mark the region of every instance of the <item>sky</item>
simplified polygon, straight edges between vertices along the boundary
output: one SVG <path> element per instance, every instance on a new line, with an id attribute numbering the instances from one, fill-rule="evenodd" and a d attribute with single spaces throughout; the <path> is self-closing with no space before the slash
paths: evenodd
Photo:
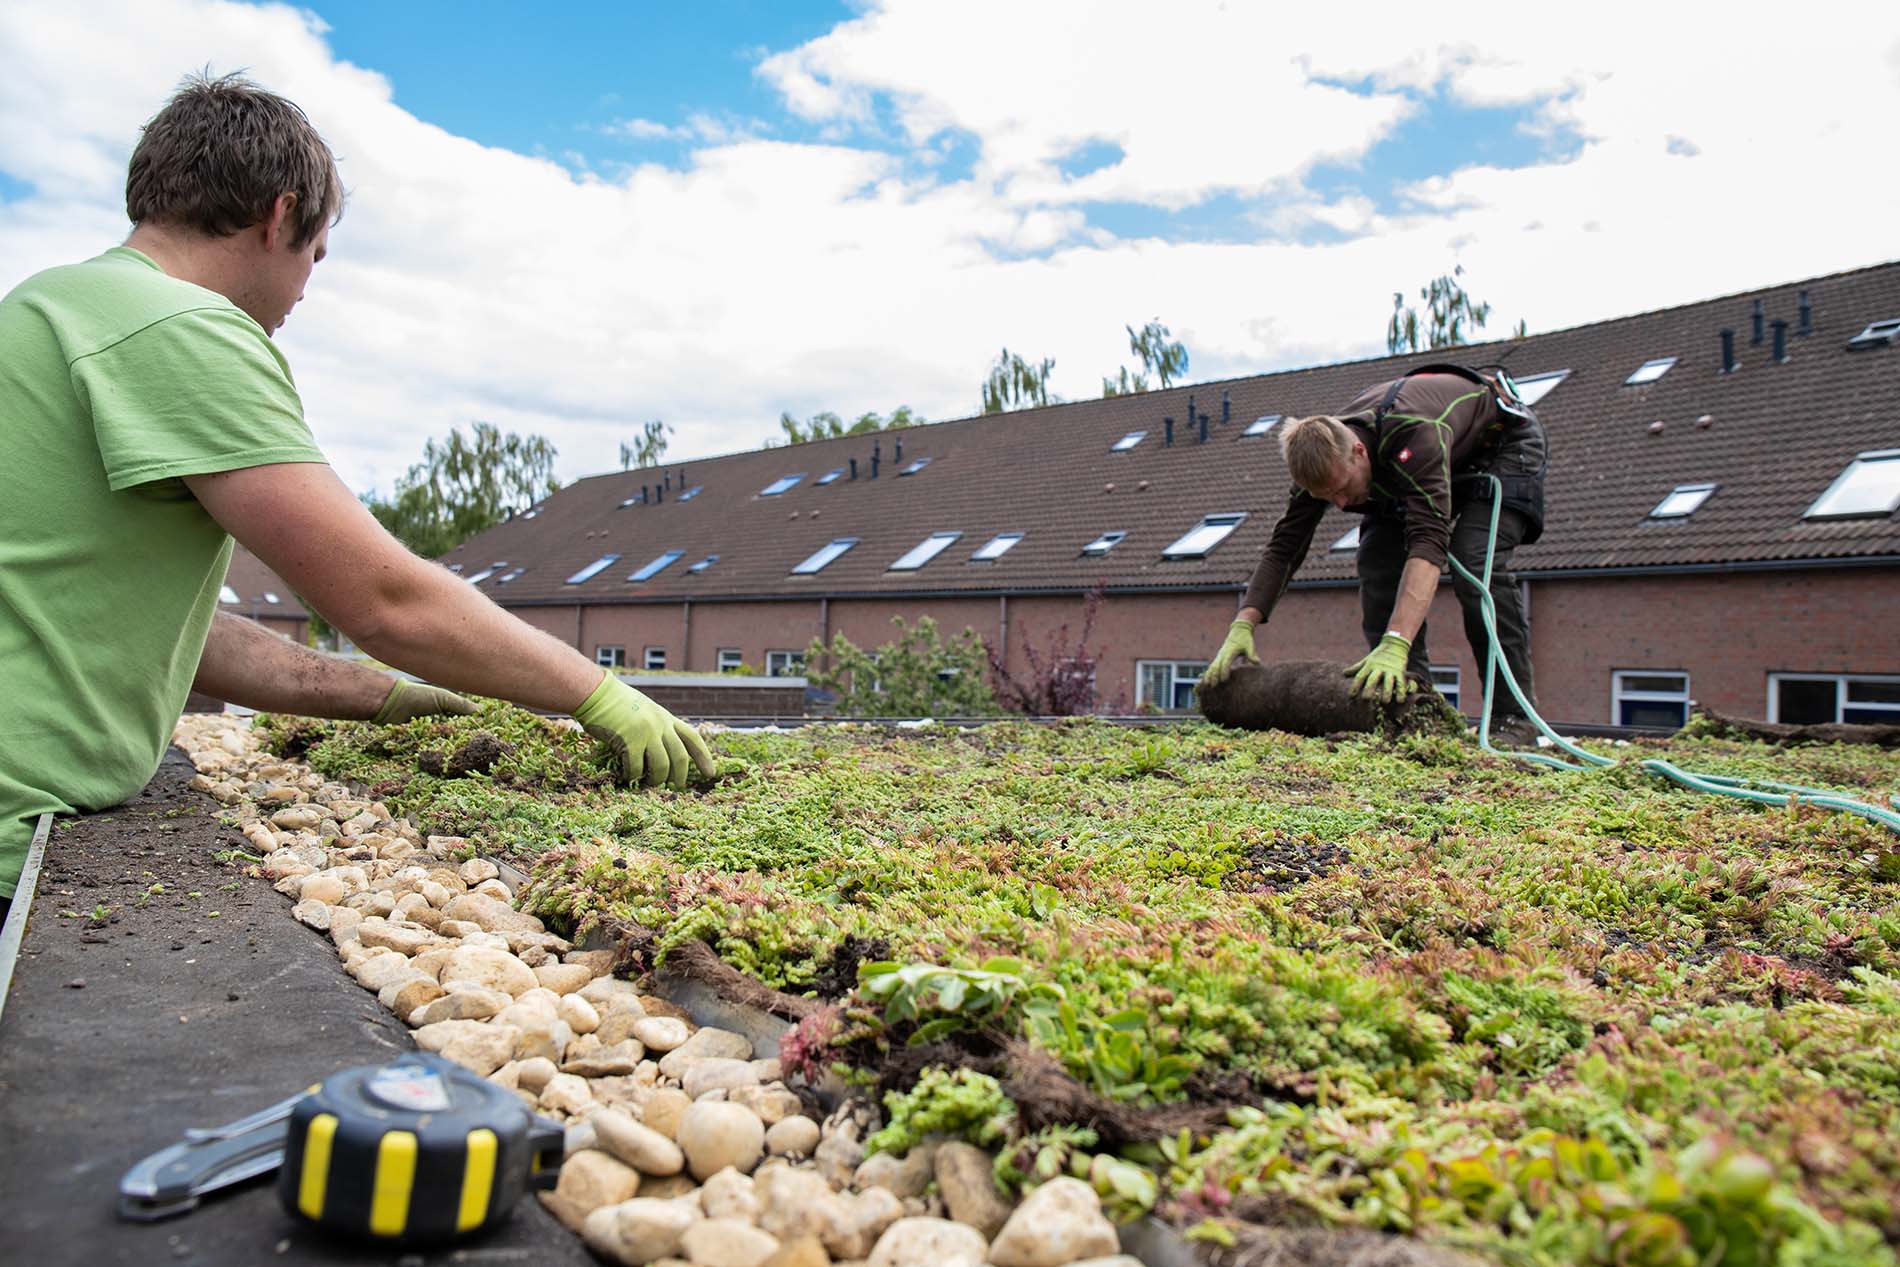
<path id="1" fill-rule="evenodd" d="M 188 72 L 240 70 L 301 104 L 336 152 L 350 201 L 300 305 L 279 333 L 319 442 L 351 488 L 387 491 L 432 439 L 478 419 L 554 441 L 563 480 L 606 471 L 649 418 L 674 427 L 668 462 L 754 448 L 777 434 L 779 414 L 886 412 L 903 403 L 936 421 L 970 415 L 999 349 L 1054 361 L 1053 392 L 1083 400 L 1132 358 L 1125 329 L 1159 317 L 1190 350 L 1190 382 L 1380 355 L 1393 297 L 1455 267 L 1493 313 L 1486 333 L 1553 329 L 1895 259 L 1900 182 L 1885 133 L 1900 104 L 1900 9 L 1863 1 L 1806 7 L 1506 4 L 1293 6 L 1202 0 L 1160 6 L 1095 0 L 1020 0 L 507 4 L 484 0 L 318 0 L 307 6 L 215 0 L 12 0 L 0 9 L 0 288 L 124 240 L 124 166 L 141 127 Z"/>

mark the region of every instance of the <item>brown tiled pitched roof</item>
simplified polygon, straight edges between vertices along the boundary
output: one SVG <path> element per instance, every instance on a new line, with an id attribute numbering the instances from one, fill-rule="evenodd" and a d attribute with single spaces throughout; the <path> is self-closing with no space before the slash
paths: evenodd
<path id="1" fill-rule="evenodd" d="M 220 609 L 248 616 L 252 615 L 286 619 L 306 619 L 309 613 L 298 598 L 281 578 L 240 544 L 235 546 L 225 582 L 240 598 L 238 604 L 220 602 Z M 271 603 L 266 595 L 275 595 L 279 601 Z"/>
<path id="2" fill-rule="evenodd" d="M 1520 574 L 1900 557 L 1900 517 L 1805 523 L 1801 514 L 1860 451 L 1900 448 L 1900 346 L 1852 353 L 1846 342 L 1873 320 L 1900 316 L 1900 262 L 1509 341 L 1318 367 L 969 419 L 882 434 L 880 477 L 870 479 L 873 436 L 849 437 L 707 459 L 676 467 L 697 496 L 619 508 L 661 472 L 631 471 L 583 479 L 444 557 L 470 575 L 497 560 L 511 565 L 482 586 L 506 604 L 1088 589 L 1242 588 L 1257 562 L 1289 487 L 1274 437 L 1241 438 L 1255 417 L 1336 411 L 1366 386 L 1435 360 L 1504 365 L 1519 379 L 1559 369 L 1570 373 L 1537 407 L 1552 442 L 1545 537 L 1517 554 Z M 1330 510 L 1295 583 L 1351 579 L 1353 554 L 1328 549 L 1356 521 Z M 1244 512 L 1243 524 L 1203 560 L 1165 561 L 1161 552 L 1209 513 Z M 1687 520 L 1653 521 L 1647 515 L 1678 484 L 1717 482 L 1721 488 Z M 1769 318 L 1789 321 L 1787 362 L 1771 363 L 1771 338 L 1751 344 L 1750 303 L 1759 297 Z M 889 572 L 889 565 L 937 530 L 965 535 L 918 572 Z M 859 543 L 816 576 L 792 575 L 793 567 L 827 542 L 846 536 Z M 1027 536 L 996 563 L 970 563 L 971 554 L 1000 532 Z M 684 557 L 647 582 L 630 583 L 627 575 L 670 548 Z M 1645 360 L 1679 358 L 1659 382 L 1624 385 Z M 1119 530 L 1129 535 L 1104 558 L 1078 557 L 1097 534 Z M 1721 374 L 1718 330 L 1732 327 L 1740 369 Z M 1810 292 L 1814 333 L 1797 337 L 1797 292 Z M 608 552 L 621 557 L 581 585 L 564 580 Z M 818 478 L 855 458 L 859 475 L 819 487 Z M 1188 400 L 1211 417 L 1205 445 L 1188 419 Z M 760 495 L 775 479 L 802 472 L 803 481 L 781 496 Z M 931 459 L 919 474 L 901 478 L 893 450 L 901 440 L 903 463 Z M 1132 451 L 1110 452 L 1114 441 L 1136 429 L 1149 433 Z M 687 566 L 714 553 L 720 560 L 697 576 Z M 1174 446 L 1163 447 L 1164 416 L 1175 418 Z M 525 569 L 505 586 L 495 578 Z"/>

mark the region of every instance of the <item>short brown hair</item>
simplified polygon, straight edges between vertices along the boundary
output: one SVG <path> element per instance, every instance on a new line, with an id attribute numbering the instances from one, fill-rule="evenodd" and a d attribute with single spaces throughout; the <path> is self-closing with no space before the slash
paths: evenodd
<path id="1" fill-rule="evenodd" d="M 1294 482 L 1304 488 L 1325 487 L 1331 482 L 1338 469 L 1347 463 L 1351 455 L 1354 435 L 1338 417 L 1325 415 L 1317 415 L 1297 419 L 1283 429 L 1280 437 L 1282 452 Z"/>
<path id="2" fill-rule="evenodd" d="M 290 224 L 293 246 L 300 247 L 341 216 L 344 193 L 332 152 L 297 105 L 236 74 L 213 78 L 207 73 L 189 76 L 163 109 L 145 126 L 130 161 L 126 190 L 127 214 L 131 221 L 185 228 L 214 236 L 228 236 L 267 219 L 277 198 L 286 192 L 297 196 Z"/>

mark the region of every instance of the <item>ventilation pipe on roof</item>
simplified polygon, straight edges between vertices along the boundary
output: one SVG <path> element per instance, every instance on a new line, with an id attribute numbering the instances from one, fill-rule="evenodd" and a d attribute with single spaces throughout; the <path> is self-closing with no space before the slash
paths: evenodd
<path id="1" fill-rule="evenodd" d="M 1222 411 L 1221 416 L 1221 423 L 1225 425 L 1231 421 L 1231 405 L 1230 396 L 1228 390 L 1223 390 L 1221 404 Z"/>
<path id="2" fill-rule="evenodd" d="M 640 498 L 641 504 L 646 504 L 650 499 L 649 485 L 643 484 L 641 490 L 641 496 Z"/>
<path id="3" fill-rule="evenodd" d="M 855 457 L 849 458 L 850 479 L 854 481 L 858 478 L 858 461 Z"/>
<path id="4" fill-rule="evenodd" d="M 901 436 L 894 439 L 894 463 L 901 464 L 903 460 L 903 445 Z"/>
<path id="5" fill-rule="evenodd" d="M 1174 421 L 1173 417 L 1169 416 L 1163 418 L 1164 428 L 1164 447 L 1171 447 L 1173 443 L 1174 433 Z"/>
<path id="6" fill-rule="evenodd" d="M 656 500 L 659 503 L 663 503 L 665 489 L 664 485 L 660 486 L 655 486 Z"/>
<path id="7" fill-rule="evenodd" d="M 1722 366 L 1720 372 L 1725 374 L 1734 372 L 1740 367 L 1734 356 L 1734 331 L 1730 328 L 1723 328 L 1720 333 L 1722 356 Z"/>
<path id="8" fill-rule="evenodd" d="M 1207 442 L 1208 434 L 1209 415 L 1203 412 L 1198 415 L 1198 442 L 1203 444 Z"/>
<path id="9" fill-rule="evenodd" d="M 1772 334 L 1772 354 L 1774 363 L 1784 363 L 1789 359 L 1786 349 L 1786 339 L 1789 322 L 1782 319 L 1777 319 L 1771 322 Z"/>
<path id="10" fill-rule="evenodd" d="M 1196 417 L 1195 398 L 1193 394 L 1188 394 L 1187 401 L 1186 423 L 1191 427 L 1194 425 Z"/>
<path id="11" fill-rule="evenodd" d="M 1805 338 L 1812 332 L 1812 306 L 1808 290 L 1803 290 L 1799 292 L 1798 307 L 1798 317 L 1797 336 Z"/>
<path id="12" fill-rule="evenodd" d="M 1751 311 L 1751 345 L 1758 346 L 1764 341 L 1764 304 L 1762 299 L 1758 298 L 1752 302 Z"/>
<path id="13" fill-rule="evenodd" d="M 871 479 L 877 479 L 881 462 L 881 441 L 874 441 L 874 448 L 871 461 L 870 474 Z"/>
<path id="14" fill-rule="evenodd" d="M 663 473 L 662 493 L 671 489 L 671 473 Z"/>

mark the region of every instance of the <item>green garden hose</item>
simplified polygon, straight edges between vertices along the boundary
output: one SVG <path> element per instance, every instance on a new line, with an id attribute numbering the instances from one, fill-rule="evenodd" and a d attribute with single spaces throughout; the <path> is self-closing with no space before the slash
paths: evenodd
<path id="1" fill-rule="evenodd" d="M 1477 587 L 1489 645 L 1485 669 L 1479 740 L 1482 750 L 1560 769 L 1577 770 L 1614 766 L 1617 762 L 1587 751 L 1560 736 L 1537 713 L 1517 683 L 1508 662 L 1501 657 L 1494 603 L 1490 587 L 1502 500 L 1501 482 L 1492 474 L 1491 516 L 1482 579 L 1476 577 L 1453 556 L 1450 564 L 1465 581 Z M 1701 793 L 1728 796 L 1765 805 L 1810 804 L 1865 817 L 1900 833 L 1900 813 L 1823 789 L 1706 774 L 1685 770 L 1662 759 L 1645 759 L 1639 764 L 1645 771 Z M 1498 748 L 1489 741 L 1493 701 L 1492 683 L 1502 679 L 1526 716 L 1554 744 L 1583 764 L 1536 752 L 1515 752 Z"/>

